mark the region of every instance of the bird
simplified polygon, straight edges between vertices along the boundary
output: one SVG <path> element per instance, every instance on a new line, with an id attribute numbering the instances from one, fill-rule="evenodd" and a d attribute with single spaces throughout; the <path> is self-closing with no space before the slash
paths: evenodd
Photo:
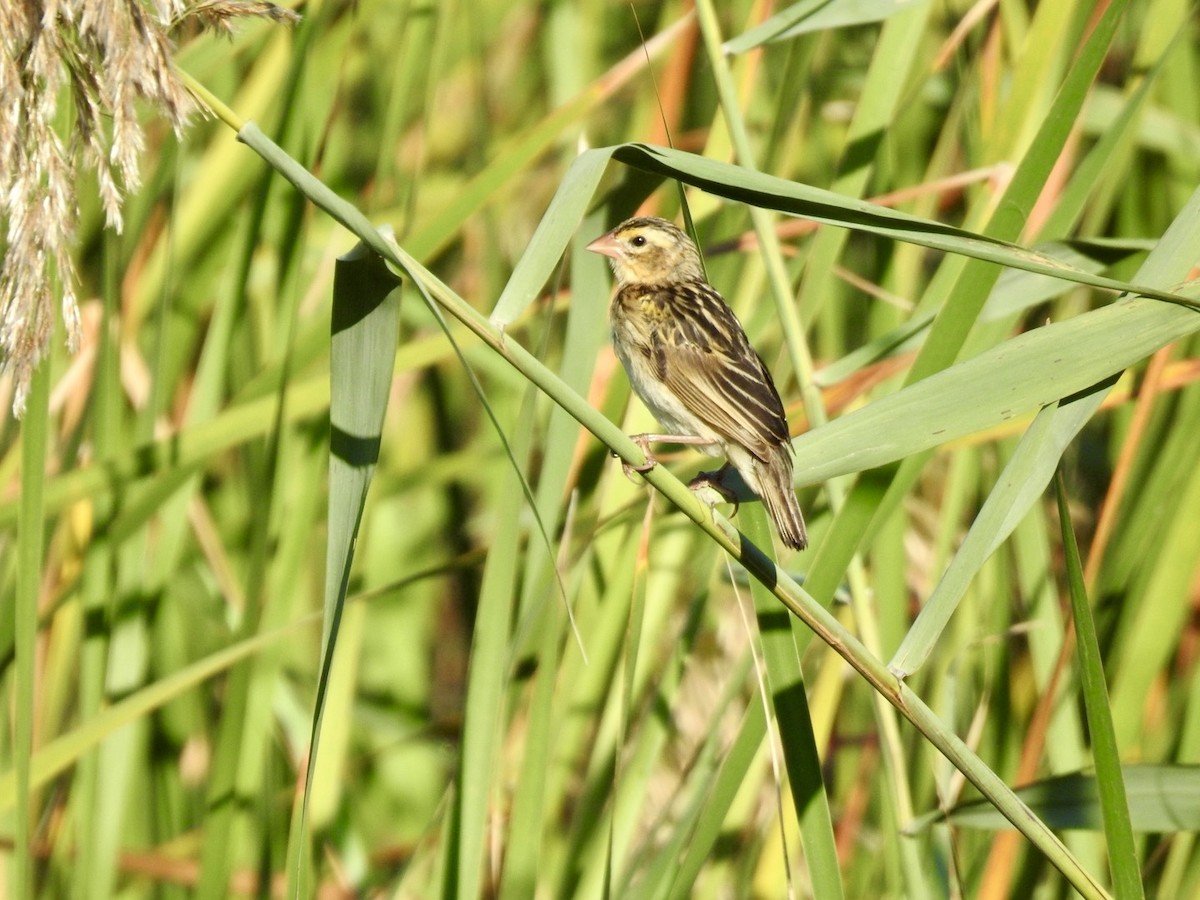
<path id="1" fill-rule="evenodd" d="M 785 546 L 802 550 L 807 546 L 807 531 L 793 485 L 793 451 L 783 405 L 767 366 L 751 344 L 740 322 L 719 292 L 708 282 L 696 244 L 674 224 L 656 216 L 631 217 L 588 244 L 586 249 L 607 257 L 616 281 L 609 314 L 614 349 L 636 393 L 667 433 L 634 436 L 648 458 L 642 472 L 656 465 L 647 444 L 660 441 L 694 445 L 709 455 L 725 457 L 727 461 L 714 481 L 731 465 L 765 505 Z"/>

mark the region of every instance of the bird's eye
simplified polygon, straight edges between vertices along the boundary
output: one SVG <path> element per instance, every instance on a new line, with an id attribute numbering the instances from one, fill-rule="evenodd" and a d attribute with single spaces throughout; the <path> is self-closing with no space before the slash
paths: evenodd
<path id="1" fill-rule="evenodd" d="M 643 235 L 637 235 L 632 238 L 630 242 L 632 246 L 636 247 L 640 247 L 644 246 L 647 242 L 647 238 Z"/>

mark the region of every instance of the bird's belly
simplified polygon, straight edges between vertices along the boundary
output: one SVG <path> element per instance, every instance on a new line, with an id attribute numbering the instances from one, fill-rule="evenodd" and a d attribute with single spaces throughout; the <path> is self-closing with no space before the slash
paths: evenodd
<path id="1" fill-rule="evenodd" d="M 666 433 L 674 435 L 690 435 L 709 439 L 711 443 L 696 446 L 698 450 L 713 456 L 723 455 L 722 440 L 714 431 L 688 410 L 685 406 L 656 376 L 649 361 L 639 352 L 630 353 L 621 341 L 614 341 L 614 348 L 627 373 L 634 391 L 655 417 Z"/>

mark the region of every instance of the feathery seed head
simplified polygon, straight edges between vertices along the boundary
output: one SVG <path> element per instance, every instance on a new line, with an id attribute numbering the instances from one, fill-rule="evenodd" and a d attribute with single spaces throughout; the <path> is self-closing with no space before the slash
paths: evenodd
<path id="1" fill-rule="evenodd" d="M 640 284 L 685 283 L 705 280 L 699 252 L 694 243 L 684 232 L 665 219 L 647 216 L 629 219 L 588 245 L 587 249 L 609 257 L 613 271 L 619 285 Z"/>
<path id="2" fill-rule="evenodd" d="M 76 182 L 80 168 L 93 169 L 108 226 L 120 232 L 123 195 L 138 188 L 144 141 L 138 103 L 146 100 L 180 133 L 195 103 L 172 65 L 172 33 L 193 19 L 204 25 L 222 25 L 234 18 L 267 16 L 278 21 L 295 21 L 295 14 L 263 0 L 54 0 L 45 2 L 0 2 L 0 95 L 6 102 L 0 113 L 0 376 L 11 373 L 11 382 L 0 378 L 0 395 L 11 387 L 13 412 L 20 417 L 34 369 L 46 351 L 54 323 L 54 299 L 59 295 L 71 351 L 76 351 L 80 334 L 73 246 L 78 209 Z M 71 116 L 60 115 L 60 102 L 69 97 Z"/>

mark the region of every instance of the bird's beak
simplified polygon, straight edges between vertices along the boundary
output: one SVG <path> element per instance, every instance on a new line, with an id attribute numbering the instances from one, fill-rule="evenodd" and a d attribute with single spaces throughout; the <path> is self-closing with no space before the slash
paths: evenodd
<path id="1" fill-rule="evenodd" d="M 585 249 L 589 251 L 610 257 L 614 259 L 618 258 L 620 250 L 620 246 L 612 232 L 608 232 L 589 243 Z"/>

